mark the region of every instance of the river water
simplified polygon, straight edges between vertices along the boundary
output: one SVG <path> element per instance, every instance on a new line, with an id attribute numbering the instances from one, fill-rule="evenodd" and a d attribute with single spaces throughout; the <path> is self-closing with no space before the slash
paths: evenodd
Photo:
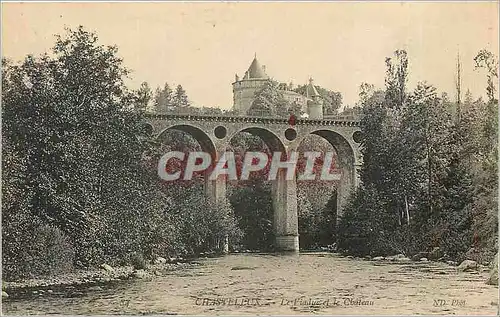
<path id="1" fill-rule="evenodd" d="M 12 296 L 3 302 L 2 313 L 9 314 L 147 314 L 250 315 L 319 314 L 339 315 L 364 314 L 418 314 L 497 315 L 498 291 L 496 286 L 486 285 L 487 272 L 457 272 L 456 268 L 443 263 L 425 262 L 402 263 L 385 261 L 381 262 L 348 258 L 328 253 L 302 253 L 298 255 L 234 254 L 219 258 L 201 259 L 201 265 L 169 272 L 148 280 L 131 280 L 99 287 L 92 287 L 71 292 L 67 290 L 60 292 L 55 291 L 21 297 Z"/>

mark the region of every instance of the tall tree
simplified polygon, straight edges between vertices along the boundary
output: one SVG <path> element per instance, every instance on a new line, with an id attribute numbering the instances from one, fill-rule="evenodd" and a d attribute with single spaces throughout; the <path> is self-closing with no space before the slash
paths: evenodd
<path id="1" fill-rule="evenodd" d="M 394 53 L 394 57 L 390 58 L 391 57 L 386 58 L 386 68 L 387 66 L 385 84 L 386 82 L 386 102 L 389 107 L 398 109 L 402 107 L 405 101 L 406 97 L 406 88 L 408 77 L 408 61 L 407 54 L 405 50 L 396 50 Z"/>
<path id="2" fill-rule="evenodd" d="M 476 64 L 476 70 L 481 68 L 486 69 L 487 73 L 487 86 L 486 90 L 489 101 L 493 101 L 497 98 L 495 94 L 496 90 L 495 83 L 498 81 L 494 79 L 498 77 L 498 60 L 496 56 L 492 53 L 484 49 L 479 51 L 474 60 Z"/>
<path id="3" fill-rule="evenodd" d="M 445 107 L 444 103 L 439 99 L 436 92 L 436 88 L 425 83 L 419 83 L 417 87 L 411 96 L 410 112 L 412 117 L 409 121 L 413 125 L 406 130 L 416 134 L 416 139 L 410 140 L 416 144 L 421 144 L 421 150 L 414 149 L 416 158 L 420 156 L 422 165 L 421 168 L 426 171 L 425 183 L 427 188 L 425 197 L 426 203 L 424 204 L 429 212 L 425 217 L 434 216 L 438 216 L 440 206 L 440 200 L 441 180 L 444 176 L 447 164 L 447 155 L 446 140 L 448 139 L 451 122 L 450 114 Z"/>
<path id="4" fill-rule="evenodd" d="M 180 83 L 176 88 L 175 92 L 173 96 L 173 105 L 174 107 L 183 108 L 189 107 L 190 105 L 186 92 Z"/>
<path id="5" fill-rule="evenodd" d="M 154 100 L 153 105 L 155 109 L 156 112 L 166 112 L 169 108 L 169 107 L 173 106 L 173 92 L 168 83 L 166 82 L 164 85 L 163 89 L 157 88 L 155 92 Z"/>
<path id="6" fill-rule="evenodd" d="M 148 83 L 147 82 L 143 82 L 138 90 L 132 92 L 132 102 L 135 108 L 140 111 L 145 111 L 149 105 L 152 99 L 153 95 L 152 91 Z"/>
<path id="7" fill-rule="evenodd" d="M 359 92 L 358 97 L 359 95 L 359 101 L 357 105 L 361 107 L 367 102 L 368 102 L 369 98 L 371 98 L 375 92 L 374 84 L 362 83 L 359 88 Z"/>
<path id="8" fill-rule="evenodd" d="M 2 92 L 3 110 L 3 134 L 8 150 L 25 159 L 26 170 L 22 179 L 22 190 L 28 193 L 30 212 L 44 222 L 59 228 L 69 236 L 76 248 L 78 261 L 88 264 L 114 252 L 126 252 L 129 246 L 118 244 L 128 240 L 131 248 L 140 248 L 141 241 L 137 238 L 147 221 L 137 224 L 133 222 L 135 212 L 140 212 L 144 218 L 151 212 L 159 210 L 158 200 L 154 198 L 155 190 L 138 192 L 137 188 L 148 188 L 148 182 L 142 171 L 140 159 L 146 145 L 138 141 L 137 136 L 142 135 L 140 114 L 131 107 L 130 96 L 124 85 L 123 79 L 128 72 L 117 54 L 117 48 L 99 45 L 97 35 L 81 28 L 67 31 L 66 35 L 57 37 L 52 56 L 44 55 L 38 58 L 29 56 L 19 64 L 11 65 L 3 64 L 4 85 Z"/>
<path id="9" fill-rule="evenodd" d="M 458 52 L 457 54 L 457 67 L 456 84 L 455 82 L 456 90 L 456 97 L 457 97 L 456 101 L 457 113 L 457 117 L 456 115 L 457 122 L 460 122 L 461 118 L 461 111 L 462 113 L 461 104 L 462 85 L 461 70 L 461 65 L 460 56 Z"/>

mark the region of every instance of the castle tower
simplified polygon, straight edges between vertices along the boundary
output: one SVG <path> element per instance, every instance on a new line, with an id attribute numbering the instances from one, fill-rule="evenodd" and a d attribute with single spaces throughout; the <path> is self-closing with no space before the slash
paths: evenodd
<path id="1" fill-rule="evenodd" d="M 313 79 L 311 78 L 310 77 L 308 86 L 306 88 L 306 96 L 309 100 L 310 99 L 307 103 L 308 113 L 310 119 L 323 119 L 323 103 L 320 95 L 314 85 Z"/>
<path id="2" fill-rule="evenodd" d="M 255 98 L 255 92 L 259 90 L 265 83 L 269 78 L 265 72 L 265 68 L 259 62 L 255 56 L 247 71 L 245 73 L 243 79 L 239 80 L 239 78 L 236 74 L 234 83 L 232 83 L 233 89 L 233 109 L 237 112 L 242 115 L 246 114 Z"/>

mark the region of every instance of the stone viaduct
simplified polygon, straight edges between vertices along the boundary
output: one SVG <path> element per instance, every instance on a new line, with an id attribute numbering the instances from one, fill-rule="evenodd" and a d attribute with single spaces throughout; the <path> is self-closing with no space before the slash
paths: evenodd
<path id="1" fill-rule="evenodd" d="M 233 116 L 213 116 L 166 114 L 151 114 L 147 116 L 149 133 L 161 138 L 162 134 L 173 129 L 182 131 L 189 134 L 199 142 L 203 151 L 210 153 L 213 158 L 217 158 L 225 151 L 233 137 L 240 132 L 247 132 L 261 138 L 273 152 L 277 151 L 289 153 L 296 150 L 303 139 L 310 134 L 317 135 L 327 140 L 334 148 L 337 153 L 337 162 L 340 166 L 342 174 L 337 193 L 337 215 L 342 214 L 342 208 L 350 191 L 359 184 L 358 170 L 362 163 L 360 148 L 361 135 L 359 121 L 354 117 L 346 118 L 342 117 L 318 120 L 306 119 L 296 119 L 294 126 L 290 125 L 287 118 L 265 118 Z M 280 169 L 277 178 L 273 183 L 272 196 L 274 215 L 274 227 L 276 239 L 276 249 L 282 251 L 298 251 L 299 246 L 296 184 L 295 180 L 285 180 L 285 169 Z M 205 176 L 205 195 L 216 201 L 225 197 L 226 184 L 223 178 L 211 181 Z"/>

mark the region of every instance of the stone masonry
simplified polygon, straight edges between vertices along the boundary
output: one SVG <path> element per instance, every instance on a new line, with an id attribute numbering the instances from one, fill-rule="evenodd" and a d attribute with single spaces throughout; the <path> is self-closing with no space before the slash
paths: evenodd
<path id="1" fill-rule="evenodd" d="M 340 118 L 323 120 L 298 119 L 293 127 L 286 118 L 262 118 L 240 117 L 179 115 L 169 114 L 148 115 L 148 131 L 160 139 L 162 134 L 171 129 L 181 130 L 191 135 L 198 141 L 205 152 L 211 153 L 213 158 L 217 158 L 225 151 L 233 137 L 240 132 L 248 132 L 261 138 L 272 151 L 289 152 L 296 150 L 302 140 L 309 134 L 314 134 L 325 138 L 335 148 L 342 173 L 341 179 L 337 191 L 337 206 L 338 216 L 342 215 L 342 208 L 349 193 L 353 189 L 359 184 L 358 171 L 362 163 L 359 141 L 361 137 L 359 124 L 358 120 Z M 274 225 L 277 249 L 284 251 L 298 251 L 298 226 L 296 184 L 295 180 L 285 180 L 285 170 L 280 170 L 278 177 L 274 182 L 272 193 L 274 213 Z M 214 181 L 206 180 L 205 185 L 205 194 L 215 200 L 225 197 L 225 182 L 222 178 Z"/>

